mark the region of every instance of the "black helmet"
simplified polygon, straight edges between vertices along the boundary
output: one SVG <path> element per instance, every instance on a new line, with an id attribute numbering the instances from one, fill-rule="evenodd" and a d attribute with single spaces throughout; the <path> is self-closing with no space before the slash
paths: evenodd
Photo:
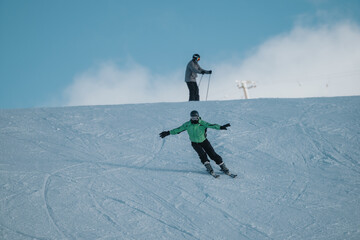
<path id="1" fill-rule="evenodd" d="M 200 59 L 200 55 L 198 54 L 193 54 L 193 59 L 199 61 Z"/>
<path id="2" fill-rule="evenodd" d="M 190 114 L 191 119 L 194 120 L 198 120 L 199 118 L 199 113 L 195 110 L 193 110 Z"/>

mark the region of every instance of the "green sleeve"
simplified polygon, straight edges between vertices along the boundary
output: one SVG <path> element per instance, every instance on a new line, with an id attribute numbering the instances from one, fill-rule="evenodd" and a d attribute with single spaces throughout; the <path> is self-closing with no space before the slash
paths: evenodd
<path id="1" fill-rule="evenodd" d="M 212 124 L 205 121 L 201 120 L 201 123 L 200 124 L 205 127 L 208 128 L 217 129 L 215 130 L 220 130 L 220 125 L 216 124 Z"/>
<path id="2" fill-rule="evenodd" d="M 170 130 L 170 134 L 173 135 L 178 134 L 186 130 L 187 130 L 188 124 L 188 122 L 185 123 L 179 127 L 174 129 Z"/>

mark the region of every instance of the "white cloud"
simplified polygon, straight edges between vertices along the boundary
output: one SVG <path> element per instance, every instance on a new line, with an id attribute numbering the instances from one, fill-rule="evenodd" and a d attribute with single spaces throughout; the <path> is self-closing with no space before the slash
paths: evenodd
<path id="1" fill-rule="evenodd" d="M 157 76 L 153 74 L 146 68 L 135 63 L 128 64 L 126 68 L 121 69 L 115 64 L 111 62 L 107 62 L 93 69 L 91 69 L 75 77 L 73 82 L 66 90 L 64 94 L 66 101 L 65 105 L 102 105 L 113 104 L 140 103 L 170 101 L 186 101 L 186 97 L 181 92 L 186 92 L 186 86 L 183 81 L 178 80 L 182 78 L 181 73 L 174 73 L 169 76 Z"/>
<path id="2" fill-rule="evenodd" d="M 242 91 L 236 87 L 235 81 L 256 81 L 257 87 L 249 91 L 252 98 L 264 98 L 271 97 L 280 98 L 360 95 L 360 26 L 347 22 L 343 22 L 331 26 L 325 25 L 311 28 L 298 25 L 292 31 L 273 37 L 252 51 L 247 58 L 239 62 L 222 62 L 211 64 L 213 72 L 210 85 L 209 100 L 238 99 L 243 97 Z M 146 68 L 133 62 L 123 69 L 111 62 L 102 65 L 78 75 L 64 93 L 67 105 L 93 105 L 155 102 L 188 101 L 188 91 L 183 79 L 185 67 L 166 76 L 157 76 Z M 208 75 L 204 75 L 200 89 L 201 101 L 205 98 L 208 81 Z M 210 66 L 203 66 L 206 70 Z"/>
<path id="3" fill-rule="evenodd" d="M 257 82 L 257 88 L 249 90 L 252 97 L 264 98 L 267 97 L 310 97 L 333 96 L 360 95 L 360 30 L 359 26 L 347 22 L 343 22 L 332 26 L 324 26 L 313 28 L 298 26 L 294 28 L 291 32 L 274 37 L 265 42 L 252 54 L 242 62 L 233 64 L 229 63 L 222 63 L 215 69 L 221 79 L 213 86 L 218 90 L 212 94 L 212 99 L 219 99 L 223 98 L 234 99 L 238 98 L 240 95 L 239 89 L 235 89 L 235 80 Z M 233 86 L 232 90 L 229 86 Z"/>

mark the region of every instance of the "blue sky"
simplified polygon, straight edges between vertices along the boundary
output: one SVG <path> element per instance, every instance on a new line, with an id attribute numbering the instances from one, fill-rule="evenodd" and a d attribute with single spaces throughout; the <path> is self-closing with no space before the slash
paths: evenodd
<path id="1" fill-rule="evenodd" d="M 340 38 L 335 33 L 339 34 L 343 39 L 339 42 L 329 43 L 329 49 L 333 46 L 354 44 L 355 53 L 350 48 L 338 53 L 342 58 L 357 53 L 360 48 L 357 44 L 360 21 L 360 0 L 308 0 L 202 1 L 148 1 L 144 0 L 114 1 L 107 0 L 101 1 L 83 0 L 61 1 L 35 0 L 0 0 L 0 108 L 27 108 L 31 107 L 122 103 L 164 101 L 187 101 L 188 93 L 182 77 L 185 67 L 194 52 L 202 56 L 200 63 L 201 67 L 215 71 L 211 80 L 216 82 L 212 87 L 222 86 L 221 81 L 235 77 L 230 74 L 244 74 L 249 80 L 257 71 L 245 67 L 251 65 L 269 66 L 264 60 L 264 52 L 272 52 L 267 47 L 281 43 L 294 49 L 303 48 L 312 49 L 317 43 L 321 49 L 323 44 L 312 39 Z M 360 80 L 360 63 L 357 56 L 349 56 L 354 57 L 347 65 L 335 70 L 330 62 L 327 69 L 313 71 L 303 67 L 304 77 L 328 79 L 325 86 L 329 86 L 329 77 L 351 75 L 352 79 L 344 85 L 352 85 L 356 80 Z M 216 96 L 216 88 L 212 89 L 213 99 L 235 98 L 231 92 L 235 90 Z M 302 34 L 310 40 L 306 46 L 300 41 L 287 42 Z M 256 97 L 283 97 L 280 93 L 274 96 L 263 95 L 260 88 L 254 92 Z M 319 58 L 319 66 L 324 66 L 323 59 L 330 58 L 324 50 L 324 58 Z M 119 87 L 118 94 L 108 89 L 101 91 L 105 86 L 114 90 Z M 173 87 L 179 96 L 171 98 Z M 353 95 L 358 93 L 344 91 L 343 95 Z M 279 82 L 277 89 L 287 87 Z M 302 82 L 296 80 L 298 86 L 305 86 Z M 360 91 L 359 85 L 350 87 Z M 144 88 L 140 90 L 135 89 L 140 84 Z M 122 100 L 116 99 L 118 95 L 122 95 Z M 286 79 L 293 78 L 290 72 Z M 132 86 L 125 85 L 130 82 L 136 85 Z M 260 82 L 257 87 L 266 86 Z M 318 96 L 316 92 L 308 96 Z"/>

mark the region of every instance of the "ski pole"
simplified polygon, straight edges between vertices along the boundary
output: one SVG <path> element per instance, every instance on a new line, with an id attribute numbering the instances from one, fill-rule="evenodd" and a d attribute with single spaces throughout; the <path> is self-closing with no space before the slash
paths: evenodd
<path id="1" fill-rule="evenodd" d="M 206 97 L 206 101 L 207 101 L 209 89 L 210 82 L 211 76 L 211 74 L 209 74 L 208 84 Z"/>
<path id="2" fill-rule="evenodd" d="M 203 77 L 203 73 L 202 75 L 199 82 L 198 86 L 200 89 L 200 85 Z"/>

